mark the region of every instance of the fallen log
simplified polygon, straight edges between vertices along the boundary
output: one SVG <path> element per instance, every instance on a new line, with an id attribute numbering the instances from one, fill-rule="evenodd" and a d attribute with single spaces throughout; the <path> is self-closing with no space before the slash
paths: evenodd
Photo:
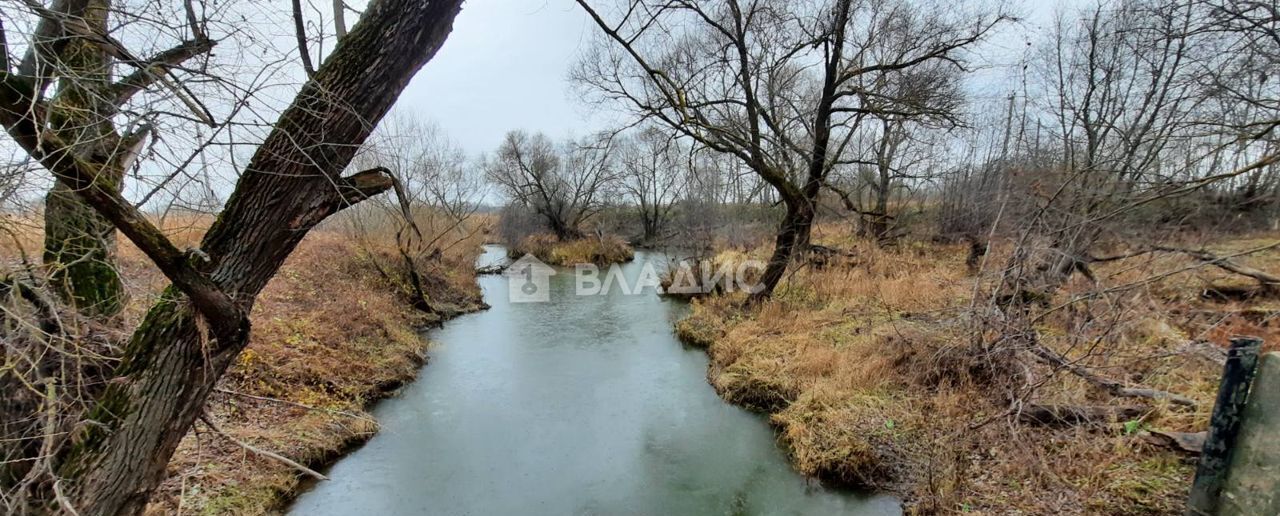
<path id="1" fill-rule="evenodd" d="M 1207 300 L 1220 302 L 1241 301 L 1246 301 L 1260 297 L 1264 297 L 1275 292 L 1275 289 L 1264 285 L 1257 286 L 1247 285 L 1209 285 L 1202 290 L 1200 298 Z"/>
<path id="2" fill-rule="evenodd" d="M 1045 404 L 1032 404 L 1021 409 L 1018 414 L 1019 420 L 1024 423 L 1033 425 L 1058 427 L 1069 426 L 1104 424 L 1132 420 L 1140 418 L 1151 411 L 1151 407 L 1137 406 L 1088 406 Z"/>
<path id="3" fill-rule="evenodd" d="M 1054 351 L 1034 341 L 1029 349 L 1034 356 L 1056 368 L 1063 369 L 1117 397 L 1137 397 L 1160 400 L 1165 400 L 1173 404 L 1191 408 L 1196 408 L 1196 402 L 1186 397 L 1170 392 L 1138 387 L 1128 387 L 1118 381 L 1107 378 L 1097 374 L 1085 367 L 1071 361 Z"/>
<path id="4" fill-rule="evenodd" d="M 858 256 L 856 252 L 815 244 L 811 244 L 808 249 L 810 262 L 816 268 L 821 269 L 836 264 L 839 259 L 855 260 Z"/>
<path id="5" fill-rule="evenodd" d="M 1260 286 L 1265 289 L 1280 287 L 1280 278 L 1267 272 L 1230 261 L 1227 257 L 1221 257 L 1205 251 L 1163 246 L 1154 246 L 1153 249 L 1164 252 L 1185 254 L 1206 264 L 1211 265 L 1226 271 L 1249 277 L 1259 282 Z M 1270 248 L 1280 244 L 1274 244 L 1258 250 Z"/>
<path id="6" fill-rule="evenodd" d="M 1195 433 L 1184 432 L 1164 431 L 1152 429 L 1147 432 L 1146 440 L 1154 445 L 1165 447 L 1197 455 L 1201 453 L 1207 436 L 1207 432 L 1193 432 Z"/>

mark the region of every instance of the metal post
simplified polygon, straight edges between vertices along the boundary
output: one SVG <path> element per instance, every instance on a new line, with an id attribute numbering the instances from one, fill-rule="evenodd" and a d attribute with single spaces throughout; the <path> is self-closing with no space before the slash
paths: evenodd
<path id="1" fill-rule="evenodd" d="M 1242 414 L 1255 373 L 1262 340 L 1256 337 L 1232 337 L 1212 416 L 1188 502 L 1188 514 L 1192 516 L 1210 516 L 1216 514 L 1227 471 L 1239 432 Z"/>

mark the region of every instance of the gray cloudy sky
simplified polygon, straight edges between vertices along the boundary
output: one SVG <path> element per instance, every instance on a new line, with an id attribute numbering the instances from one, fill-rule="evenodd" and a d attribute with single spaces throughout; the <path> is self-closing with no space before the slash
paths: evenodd
<path id="1" fill-rule="evenodd" d="M 494 150 L 506 131 L 519 128 L 545 132 L 554 137 L 581 136 L 606 125 L 609 115 L 589 113 L 589 107 L 575 99 L 566 75 L 580 49 L 589 44 L 594 26 L 574 0 L 467 0 L 448 40 L 434 59 L 424 67 L 399 100 L 396 108 L 432 119 L 472 154 Z M 980 52 L 988 58 L 984 69 L 975 72 L 975 95 L 1001 99 L 1008 90 L 1005 81 L 1017 66 L 1028 37 L 1047 28 L 1056 9 L 1081 5 L 1085 0 L 1027 0 L 1019 4 L 1014 0 L 1015 9 L 1026 19 L 1021 25 L 1008 25 Z"/>
<path id="2" fill-rule="evenodd" d="M 590 41 L 590 21 L 573 0 L 473 0 L 466 2 L 449 38 L 438 54 L 419 73 L 397 103 L 397 109 L 420 114 L 438 122 L 445 131 L 472 153 L 487 152 L 497 147 L 505 131 L 519 128 L 544 132 L 554 137 L 586 134 L 604 123 L 601 117 L 592 117 L 583 103 L 572 100 L 567 73 L 580 48 Z"/>

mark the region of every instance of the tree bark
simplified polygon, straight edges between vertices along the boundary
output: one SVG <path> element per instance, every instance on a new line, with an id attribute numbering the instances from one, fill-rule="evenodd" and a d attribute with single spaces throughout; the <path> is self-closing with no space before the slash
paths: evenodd
<path id="1" fill-rule="evenodd" d="M 63 300 L 89 316 L 106 317 L 114 315 L 123 308 L 125 292 L 115 264 L 115 227 L 78 198 L 74 191 L 62 181 L 57 181 L 46 195 L 44 261 L 51 269 L 51 279 Z M 127 151 L 122 152 L 120 147 L 131 147 L 117 131 L 112 121 L 113 106 L 103 94 L 110 84 L 113 59 L 98 45 L 83 38 L 68 38 L 56 56 L 60 75 L 58 93 L 48 109 L 51 129 L 61 140 L 72 144 L 72 153 L 96 170 L 97 181 L 119 193 L 123 178 Z M 90 29 L 106 35 L 110 2 L 106 0 L 66 2 L 67 18 L 82 20 Z"/>
<path id="2" fill-rule="evenodd" d="M 768 299 L 779 284 L 795 254 L 808 246 L 811 226 L 814 219 L 815 212 L 813 203 L 800 201 L 787 203 L 787 210 L 775 239 L 775 247 L 764 272 L 761 277 L 762 289 L 752 295 L 750 301 L 754 303 Z"/>
<path id="3" fill-rule="evenodd" d="M 200 245 L 210 261 L 198 269 L 245 314 L 250 311 L 257 295 L 308 231 L 329 215 L 393 186 L 385 174 L 358 174 L 343 179 L 339 175 L 415 73 L 444 44 L 462 0 L 375 0 L 280 118 L 243 173 L 223 211 Z M 197 310 L 186 293 L 172 286 L 148 313 L 127 344 L 121 362 L 78 433 L 56 459 L 56 470 L 70 501 L 81 514 L 118 515 L 141 514 L 153 490 L 165 476 L 165 467 L 178 443 L 199 415 L 218 378 L 248 342 L 247 319 L 237 328 L 220 327 L 212 336 L 207 330 L 208 307 Z M 30 123 L 11 111 L 4 116 L 5 125 L 19 142 L 31 143 Z M 113 214 L 118 228 L 124 219 L 91 188 L 75 190 L 102 215 Z M 146 232 L 125 232 L 135 241 Z M 56 165 L 66 166 L 66 159 L 58 156 Z"/>

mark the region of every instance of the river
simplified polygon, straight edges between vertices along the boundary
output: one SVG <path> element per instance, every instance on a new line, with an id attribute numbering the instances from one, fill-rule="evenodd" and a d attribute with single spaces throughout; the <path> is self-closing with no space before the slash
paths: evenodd
<path id="1" fill-rule="evenodd" d="M 605 295 L 575 296 L 572 269 L 563 269 L 549 279 L 551 302 L 513 303 L 508 300 L 508 278 L 496 274 L 478 279 L 490 310 L 457 318 L 429 335 L 434 344 L 427 364 L 416 381 L 373 409 L 382 430 L 362 447 L 333 465 L 326 480 L 300 496 L 288 513 L 298 515 L 748 515 L 901 514 L 895 499 L 833 490 L 801 477 L 790 468 L 764 418 L 722 402 L 705 380 L 707 357 L 700 351 L 686 348 L 673 336 L 672 323 L 688 309 L 683 302 L 657 297 L 652 290 L 628 295 L 614 287 Z M 645 261 L 659 256 L 638 251 L 636 261 L 623 266 L 623 275 L 635 279 Z M 504 249 L 489 245 L 481 262 L 501 259 Z"/>

